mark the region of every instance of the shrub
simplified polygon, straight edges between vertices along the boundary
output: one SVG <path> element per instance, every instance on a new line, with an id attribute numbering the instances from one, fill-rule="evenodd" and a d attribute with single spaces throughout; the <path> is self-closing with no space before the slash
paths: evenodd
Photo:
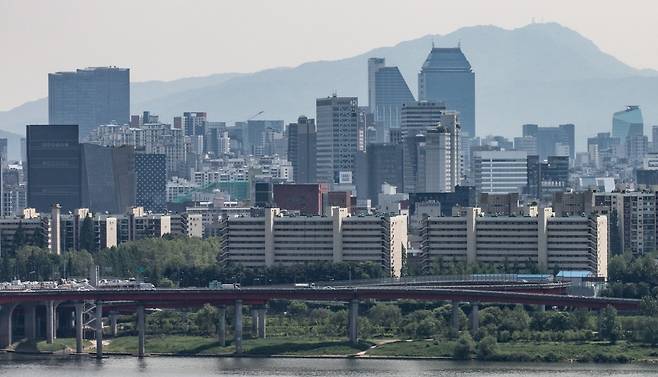
<path id="1" fill-rule="evenodd" d="M 474 342 L 471 336 L 468 332 L 463 332 L 457 341 L 454 347 L 453 352 L 453 358 L 460 360 L 466 360 L 471 358 L 471 354 L 473 353 L 475 346 Z"/>
<path id="2" fill-rule="evenodd" d="M 495 357 L 498 353 L 498 347 L 497 340 L 492 336 L 485 336 L 477 345 L 477 357 L 482 360 L 489 360 Z"/>

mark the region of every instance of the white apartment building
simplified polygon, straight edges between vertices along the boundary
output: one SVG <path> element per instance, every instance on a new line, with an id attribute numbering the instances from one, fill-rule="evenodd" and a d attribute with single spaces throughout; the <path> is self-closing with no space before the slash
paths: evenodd
<path id="1" fill-rule="evenodd" d="M 350 216 L 346 208 L 332 207 L 330 216 L 291 216 L 283 215 L 278 208 L 266 209 L 263 217 L 231 217 L 223 220 L 221 260 L 225 262 L 240 263 L 251 267 L 270 266 L 278 264 L 289 265 L 312 262 L 370 262 L 381 265 L 392 276 L 400 276 L 402 265 L 402 254 L 407 250 L 407 216 L 386 216 Z"/>
<path id="2" fill-rule="evenodd" d="M 424 219 L 422 227 L 422 250 L 426 263 L 432 263 L 440 258 L 447 262 L 463 262 L 469 264 L 477 263 L 515 266 L 521 269 L 529 269 L 535 265 L 540 272 L 550 272 L 555 269 L 564 270 L 590 271 L 600 277 L 607 277 L 608 235 L 607 217 L 602 215 L 589 217 L 580 216 L 568 217 L 555 217 L 551 208 L 540 209 L 537 216 L 505 216 L 489 217 L 483 216 L 480 208 L 465 208 L 465 216 L 455 217 L 428 217 Z"/>

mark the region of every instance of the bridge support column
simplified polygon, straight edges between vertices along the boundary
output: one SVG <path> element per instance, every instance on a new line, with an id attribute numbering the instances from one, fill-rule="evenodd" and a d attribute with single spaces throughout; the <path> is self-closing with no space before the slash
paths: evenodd
<path id="1" fill-rule="evenodd" d="M 452 301 L 452 305 L 451 324 L 451 334 L 456 337 L 459 331 L 459 302 L 455 301 Z"/>
<path id="2" fill-rule="evenodd" d="M 240 355 L 243 351 L 242 344 L 242 300 L 235 300 L 235 322 L 234 326 L 235 326 L 234 332 L 235 338 L 235 353 Z"/>
<path id="3" fill-rule="evenodd" d="M 257 338 L 259 329 L 259 312 L 257 307 L 253 305 L 251 307 L 251 337 L 253 338 Z"/>
<path id="4" fill-rule="evenodd" d="M 145 355 L 145 313 L 143 304 L 139 304 L 137 307 L 137 318 L 138 340 L 138 357 L 143 358 Z"/>
<path id="5" fill-rule="evenodd" d="M 264 305 L 258 308 L 258 337 L 263 339 L 266 338 L 266 315 L 267 309 L 265 305 Z"/>
<path id="6" fill-rule="evenodd" d="M 112 312 L 109 314 L 110 328 L 110 333 L 112 337 L 116 337 L 118 334 L 118 313 Z"/>
<path id="7" fill-rule="evenodd" d="M 28 341 L 32 341 L 36 340 L 36 305 L 32 304 L 23 304 L 24 310 L 24 321 L 25 337 Z"/>
<path id="8" fill-rule="evenodd" d="M 479 331 L 479 304 L 480 303 L 476 302 L 472 304 L 471 317 L 471 333 L 474 335 L 478 333 Z"/>
<path id="9" fill-rule="evenodd" d="M 16 304 L 9 304 L 3 305 L 0 309 L 0 349 L 4 349 L 9 347 L 12 343 L 12 315 Z"/>
<path id="10" fill-rule="evenodd" d="M 545 313 L 546 307 L 546 306 L 542 304 L 538 305 L 537 304 L 537 309 L 538 311 L 543 313 L 544 311 Z"/>
<path id="11" fill-rule="evenodd" d="M 83 351 L 83 329 L 84 325 L 83 321 L 84 303 L 79 302 L 75 304 L 75 312 L 74 310 L 75 318 L 75 327 L 76 349 L 76 353 L 81 354 Z"/>
<path id="12" fill-rule="evenodd" d="M 218 307 L 219 317 L 217 326 L 218 332 L 218 341 L 221 347 L 225 347 L 226 343 L 226 305 L 219 305 Z"/>
<path id="13" fill-rule="evenodd" d="M 355 299 L 350 301 L 349 307 L 348 318 L 348 336 L 350 343 L 356 344 L 358 340 L 358 309 L 359 301 Z"/>
<path id="14" fill-rule="evenodd" d="M 103 324 L 102 320 L 103 314 L 103 304 L 98 301 L 96 302 L 95 317 L 96 344 L 96 358 L 101 359 L 103 356 Z"/>
<path id="15" fill-rule="evenodd" d="M 46 301 L 46 340 L 48 344 L 52 344 L 54 340 L 55 336 L 55 314 L 54 316 L 55 308 L 54 301 Z"/>

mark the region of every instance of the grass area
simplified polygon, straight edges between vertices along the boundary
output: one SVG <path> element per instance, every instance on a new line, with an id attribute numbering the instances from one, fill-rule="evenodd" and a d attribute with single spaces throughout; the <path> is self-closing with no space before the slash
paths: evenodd
<path id="1" fill-rule="evenodd" d="M 631 344 L 623 342 L 613 345 L 606 342 L 518 342 L 514 343 L 498 343 L 498 354 L 495 359 L 504 360 L 527 361 L 554 361 L 573 360 L 587 362 L 595 361 L 606 362 L 626 362 L 636 360 L 645 360 L 649 359 L 658 360 L 658 348 L 653 348 L 645 345 Z M 378 356 L 437 357 L 451 357 L 455 342 L 448 340 L 423 340 L 419 341 L 405 341 L 383 344 L 368 352 L 367 355 Z"/>
<path id="2" fill-rule="evenodd" d="M 250 339 L 243 340 L 243 349 L 245 354 L 260 355 L 350 355 L 368 348 L 371 344 L 364 342 L 354 346 L 343 340 L 321 340 L 310 338 L 285 337 L 284 338 Z M 234 346 L 229 342 L 226 347 L 221 347 L 215 338 L 192 336 L 148 336 L 145 340 L 146 353 L 168 353 L 186 355 L 202 355 L 229 354 L 234 352 Z M 137 353 L 137 338 L 132 336 L 112 339 L 109 345 L 104 348 L 106 352 Z"/>
<path id="3" fill-rule="evenodd" d="M 48 344 L 45 340 L 37 342 L 36 347 L 39 352 L 59 352 L 67 350 L 75 350 L 75 338 L 56 338 L 52 344 Z"/>
<path id="4" fill-rule="evenodd" d="M 455 342 L 451 340 L 418 340 L 416 341 L 403 341 L 387 343 L 380 345 L 373 349 L 367 352 L 367 355 L 375 356 L 398 357 L 452 357 L 453 350 Z"/>

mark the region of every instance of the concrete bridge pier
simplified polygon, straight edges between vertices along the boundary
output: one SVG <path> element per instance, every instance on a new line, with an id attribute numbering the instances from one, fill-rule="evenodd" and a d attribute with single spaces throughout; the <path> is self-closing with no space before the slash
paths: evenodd
<path id="1" fill-rule="evenodd" d="M 218 341 L 221 347 L 224 347 L 226 344 L 226 305 L 218 305 L 218 311 L 219 315 L 217 327 L 218 333 Z"/>
<path id="2" fill-rule="evenodd" d="M 45 302 L 46 310 L 46 340 L 48 344 L 52 344 L 54 340 L 55 336 L 55 305 L 54 301 L 50 300 Z"/>
<path id="3" fill-rule="evenodd" d="M 235 340 L 235 353 L 240 355 L 243 351 L 242 342 L 242 300 L 236 300 L 234 305 L 235 311 L 235 322 L 234 326 L 235 326 L 234 332 Z"/>
<path id="4" fill-rule="evenodd" d="M 145 355 L 145 312 L 143 303 L 137 306 L 137 318 L 138 340 L 138 357 L 143 358 Z"/>
<path id="5" fill-rule="evenodd" d="M 110 329 L 110 333 L 112 337 L 116 337 L 118 334 L 118 313 L 114 312 L 109 313 Z"/>
<path id="6" fill-rule="evenodd" d="M 354 299 L 349 302 L 348 319 L 348 338 L 351 343 L 355 344 L 358 340 L 358 312 L 359 300 Z"/>
<path id="7" fill-rule="evenodd" d="M 0 309 L 0 349 L 5 349 L 12 345 L 12 315 L 15 308 L 17 304 L 9 304 L 7 305 L 3 305 Z"/>
<path id="8" fill-rule="evenodd" d="M 96 343 L 96 358 L 100 360 L 103 356 L 103 321 L 102 323 L 103 317 L 103 306 L 102 302 L 98 301 L 97 300 L 96 304 L 95 313 L 95 321 Z"/>
<path id="9" fill-rule="evenodd" d="M 258 335 L 259 329 L 259 311 L 257 307 L 258 306 L 252 305 L 250 311 L 251 309 L 251 337 L 255 339 Z"/>
<path id="10" fill-rule="evenodd" d="M 452 305 L 451 324 L 451 333 L 453 336 L 457 336 L 459 329 L 460 325 L 459 320 L 459 302 L 455 301 L 452 301 Z"/>
<path id="11" fill-rule="evenodd" d="M 84 303 L 78 301 L 75 305 L 74 316 L 75 314 L 75 327 L 76 349 L 76 353 L 81 354 L 83 351 L 83 329 L 84 325 L 83 321 Z"/>
<path id="12" fill-rule="evenodd" d="M 476 303 L 472 303 L 471 318 L 470 317 L 471 323 L 471 333 L 474 335 L 478 333 L 479 331 L 479 302 L 474 302 Z"/>
<path id="13" fill-rule="evenodd" d="M 258 308 L 258 337 L 263 339 L 266 338 L 266 316 L 267 310 L 266 305 L 262 305 L 262 306 Z"/>
<path id="14" fill-rule="evenodd" d="M 36 322 L 36 304 L 23 304 L 24 312 L 24 321 L 25 337 L 28 341 L 32 341 L 36 340 L 36 333 L 37 329 Z"/>

